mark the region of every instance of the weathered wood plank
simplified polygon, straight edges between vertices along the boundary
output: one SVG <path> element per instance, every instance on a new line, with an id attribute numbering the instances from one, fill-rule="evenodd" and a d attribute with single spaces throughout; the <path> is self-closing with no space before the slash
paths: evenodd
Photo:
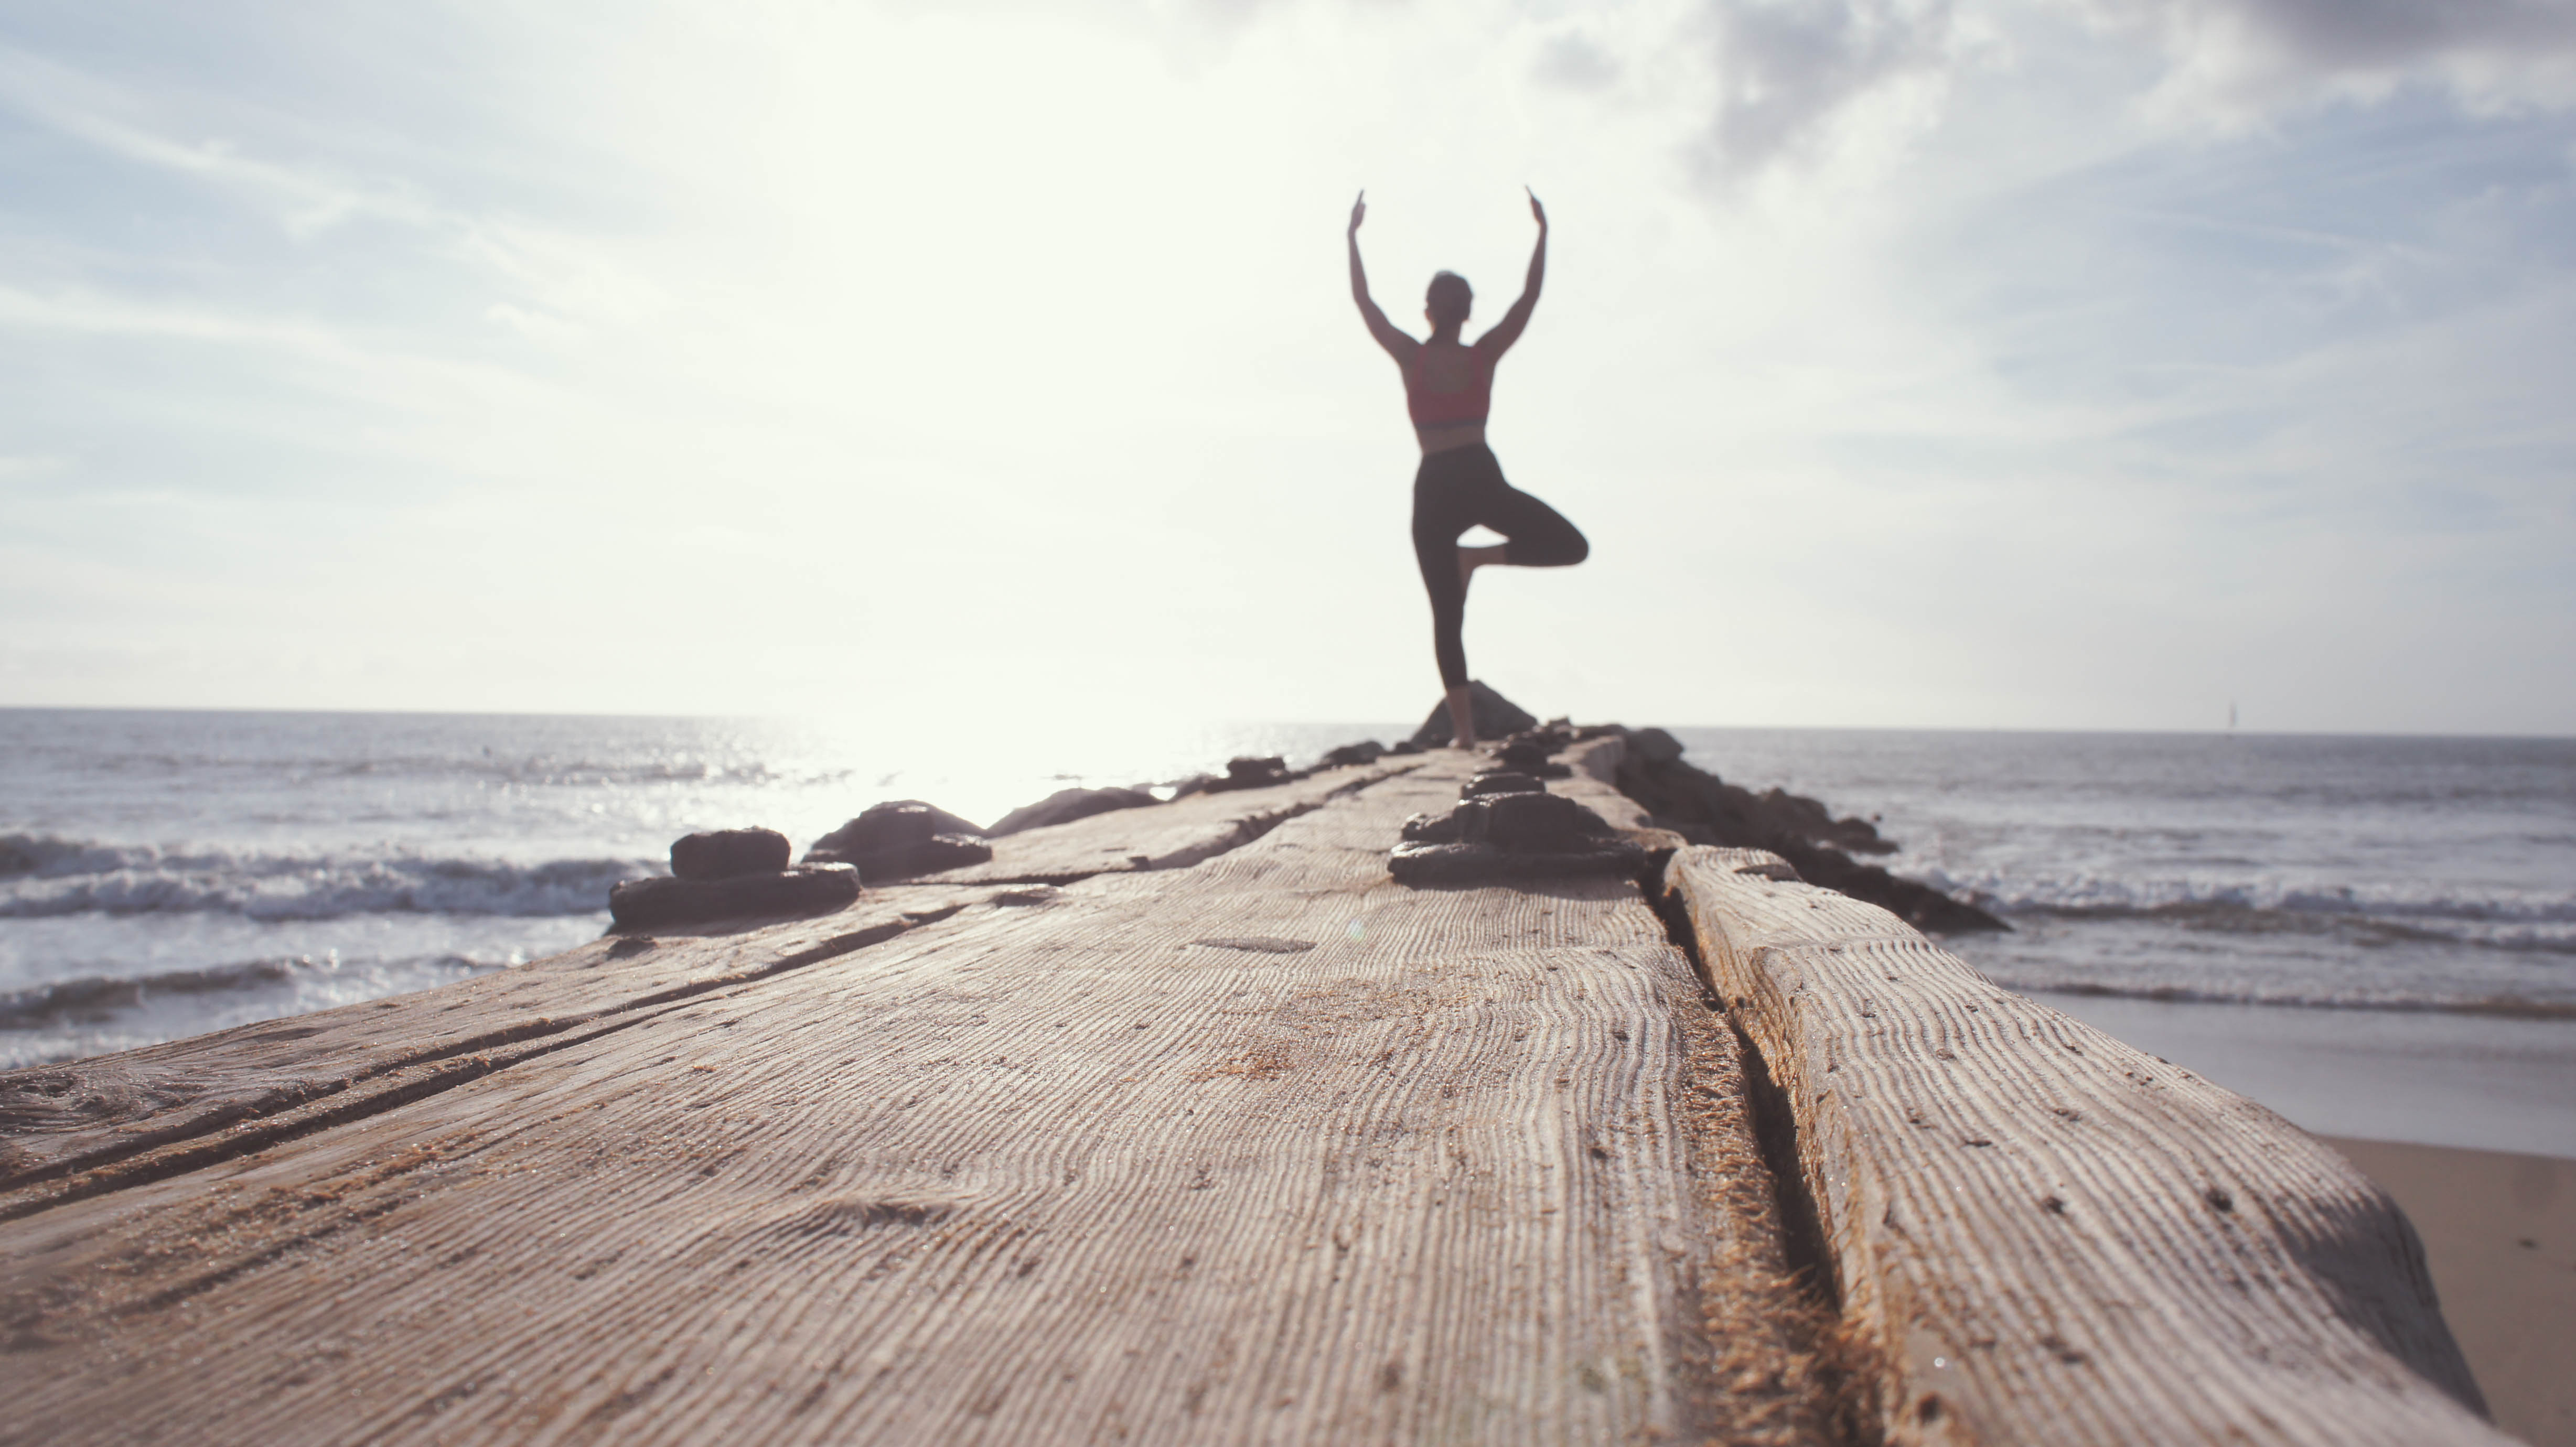
<path id="1" fill-rule="evenodd" d="M 1529 889 L 1403 889 L 1383 864 L 1402 816 L 1452 799 L 1465 762 L 1447 759 L 1312 812 L 1195 869 L 1108 875 L 695 999 L 613 1033 L 249 1156 L 0 1223 L 0 1317 L 13 1333 L 13 1400 L 0 1441 L 847 1441 L 994 1442 L 1812 1440 L 1819 1413 L 1731 1053 L 1681 955 L 1632 885 L 1602 878 Z"/>
<path id="2" fill-rule="evenodd" d="M 1271 787 L 1193 795 L 1156 806 L 1113 811 L 1062 824 L 1018 832 L 992 841 L 994 856 L 989 862 L 925 876 L 923 882 L 958 884 L 1005 882 L 1067 883 L 1107 873 L 1146 872 L 1186 868 L 1245 845 L 1286 820 L 1314 810 L 1330 800 L 1424 765 L 1422 756 L 1405 756 L 1323 770 L 1306 778 Z"/>
<path id="3" fill-rule="evenodd" d="M 382 1099 L 437 1089 L 601 1028 L 622 1028 L 623 1017 L 776 970 L 799 967 L 870 944 L 992 896 L 995 882 L 1182 867 L 1216 855 L 1331 797 L 1420 763 L 1408 760 L 1327 772 L 1277 788 L 1201 796 L 1133 814 L 1152 818 L 1133 827 L 1086 827 L 1088 820 L 999 840 L 994 862 L 904 885 L 874 888 L 847 911 L 759 928 L 756 920 L 659 930 L 643 940 L 604 940 L 525 967 L 439 990 L 434 1015 L 390 999 L 252 1025 L 94 1060 L 0 1074 L 0 1194 L 43 1181 L 62 1181 L 54 1192 L 94 1190 L 123 1175 L 172 1169 L 172 1162 L 240 1151 Z M 119 1176 L 67 1179 L 120 1162 Z"/>
<path id="4" fill-rule="evenodd" d="M 2418 1241 L 2396 1206 L 2328 1147 L 2259 1106 L 1993 984 L 1886 911 L 1800 883 L 1774 855 L 1694 847 L 1673 859 L 1667 885 L 1688 912 L 1710 986 L 1729 1003 L 1795 1121 L 1797 1154 L 1849 1320 L 1886 1358 L 1882 1415 L 1891 1442 L 2064 1443 L 2224 1441 L 2335 1444 L 2500 1443 L 2437 1307 Z"/>

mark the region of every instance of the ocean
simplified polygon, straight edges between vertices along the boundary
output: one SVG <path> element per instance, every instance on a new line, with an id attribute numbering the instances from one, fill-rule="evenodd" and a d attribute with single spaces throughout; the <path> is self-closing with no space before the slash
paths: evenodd
<path id="1" fill-rule="evenodd" d="M 612 881 L 662 869 L 669 840 L 694 829 L 766 824 L 802 845 L 877 800 L 915 796 L 982 820 L 1071 784 L 1165 784 L 1247 752 L 1309 762 L 1333 744 L 1406 732 L 1395 724 L 1007 728 L 965 719 L 892 726 L 693 718 L 0 710 L 0 1068 L 58 1061 L 504 970 L 598 935 Z M 1902 849 L 1880 863 L 1997 911 L 2015 930 L 1950 943 L 2001 984 L 2042 995 L 2133 1040 L 2165 1030 L 2186 1051 L 2226 1034 L 2252 1040 L 2458 1037 L 2474 1050 L 2540 1052 L 2519 1089 L 2576 1121 L 2576 844 L 2576 740 L 1674 728 L 1694 763 L 1755 790 L 1778 785 L 1875 820 Z"/>

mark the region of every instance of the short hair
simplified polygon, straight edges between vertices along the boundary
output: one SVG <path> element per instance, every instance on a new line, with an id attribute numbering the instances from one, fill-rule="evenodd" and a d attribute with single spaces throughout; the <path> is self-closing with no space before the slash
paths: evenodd
<path id="1" fill-rule="evenodd" d="M 1444 269 L 1434 274 L 1426 291 L 1426 307 L 1435 322 L 1445 323 L 1462 322 L 1471 314 L 1472 290 L 1464 277 Z"/>

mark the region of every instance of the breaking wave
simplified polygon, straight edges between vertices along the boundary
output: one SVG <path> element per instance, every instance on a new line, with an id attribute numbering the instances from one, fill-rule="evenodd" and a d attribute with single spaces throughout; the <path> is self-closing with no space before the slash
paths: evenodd
<path id="1" fill-rule="evenodd" d="M 0 994 L 0 1030 L 37 1030 L 98 1021 L 172 997 L 220 995 L 298 985 L 348 974 L 373 982 L 386 975 L 449 978 L 503 967 L 453 954 L 429 959 L 399 962 L 394 968 L 376 964 L 344 966 L 335 958 L 275 959 L 130 977 L 88 976 Z"/>
<path id="2" fill-rule="evenodd" d="M 2411 937 L 2512 950 L 2576 952 L 2576 893 L 2480 887 L 2450 881 L 2358 886 L 2272 879 L 2220 878 L 2125 878 L 2089 873 L 2038 879 L 1996 871 L 1957 876 L 1933 867 L 1916 875 L 1926 884 L 2005 915 L 2108 919 L 2150 917 L 2236 929 L 2358 927 L 2395 937 Z"/>
<path id="3" fill-rule="evenodd" d="M 1996 984 L 2021 992 L 2187 1004 L 2251 1005 L 2298 1008 L 2451 1013 L 2537 1020 L 2576 1020 L 2576 1001 L 2533 999 L 2517 995 L 2436 995 L 2405 991 L 2320 992 L 2312 989 L 2245 987 L 2238 988 L 2106 983 L 2076 978 L 1993 970 L 1987 974 Z"/>
<path id="4" fill-rule="evenodd" d="M 17 834 L 0 836 L 0 918 L 31 918 L 96 913 L 123 915 L 163 912 L 231 913 L 257 920 L 319 920 L 385 912 L 533 917 L 590 914 L 604 910 L 609 887 L 619 880 L 665 871 L 658 861 L 610 858 L 568 859 L 533 864 L 405 852 L 299 854 L 219 847 L 155 847 Z"/>

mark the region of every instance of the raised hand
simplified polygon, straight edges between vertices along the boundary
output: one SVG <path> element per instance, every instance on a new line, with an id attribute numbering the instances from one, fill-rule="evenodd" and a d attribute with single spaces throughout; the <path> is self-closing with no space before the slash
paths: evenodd
<path id="1" fill-rule="evenodd" d="M 1354 234 L 1360 227 L 1365 217 L 1365 193 L 1363 189 L 1355 200 L 1351 213 L 1348 230 Z"/>
<path id="2" fill-rule="evenodd" d="M 1532 191 L 1525 185 L 1525 193 L 1529 198 L 1531 211 L 1536 222 L 1542 229 L 1546 229 L 1548 222 L 1543 207 Z"/>

